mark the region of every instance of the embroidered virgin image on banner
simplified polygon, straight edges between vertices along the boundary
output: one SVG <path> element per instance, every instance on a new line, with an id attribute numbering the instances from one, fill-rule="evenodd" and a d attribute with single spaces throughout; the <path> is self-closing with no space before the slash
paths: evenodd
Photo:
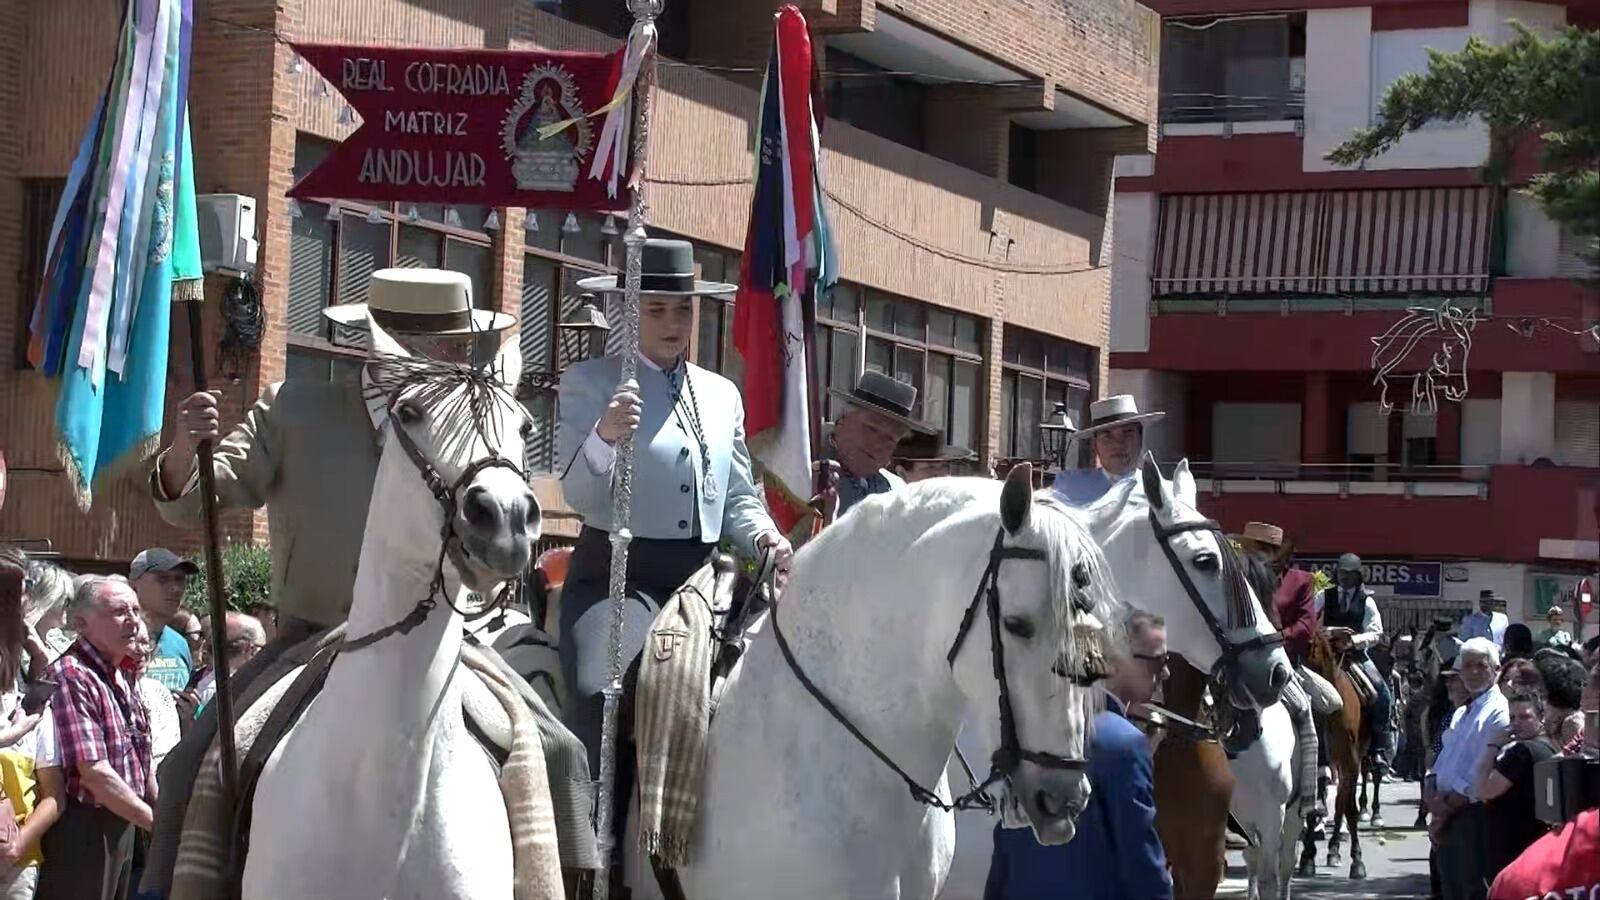
<path id="1" fill-rule="evenodd" d="M 605 114 L 628 116 L 628 104 L 611 104 L 623 73 L 624 49 L 610 54 L 425 49 L 303 44 L 293 48 L 352 105 L 362 124 L 288 192 L 297 198 L 473 204 L 611 212 L 629 206 L 627 175 L 616 171 L 626 158 L 626 146 L 613 144 L 626 129 L 604 129 Z"/>

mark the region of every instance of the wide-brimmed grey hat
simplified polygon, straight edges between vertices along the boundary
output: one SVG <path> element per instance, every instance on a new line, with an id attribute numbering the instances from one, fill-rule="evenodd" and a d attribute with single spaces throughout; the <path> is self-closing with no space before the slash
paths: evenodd
<path id="1" fill-rule="evenodd" d="M 641 254 L 641 293 L 648 295 L 689 296 L 711 296 L 731 294 L 737 292 L 737 286 L 729 283 L 707 281 L 696 278 L 692 244 L 687 241 L 671 239 L 647 239 Z M 578 280 L 578 288 L 583 291 L 615 293 L 625 291 L 625 278 L 622 274 L 596 276 Z"/>
<path id="2" fill-rule="evenodd" d="M 1109 397 L 1093 402 L 1090 406 L 1088 424 L 1072 434 L 1073 440 L 1083 440 L 1103 431 L 1126 424 L 1154 423 L 1164 418 L 1165 413 L 1160 411 L 1142 412 L 1138 410 L 1136 399 L 1132 395 L 1124 394 Z"/>
<path id="3" fill-rule="evenodd" d="M 926 434 L 935 431 L 931 427 L 912 418 L 912 411 L 918 391 L 915 386 L 876 372 L 866 372 L 859 379 L 853 391 L 849 392 L 830 388 L 830 394 L 853 405 L 883 416 L 909 428 L 914 432 Z"/>

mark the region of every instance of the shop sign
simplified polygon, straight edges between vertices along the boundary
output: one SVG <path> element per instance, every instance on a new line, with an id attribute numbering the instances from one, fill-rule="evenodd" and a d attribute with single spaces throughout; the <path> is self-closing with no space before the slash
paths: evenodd
<path id="1" fill-rule="evenodd" d="M 1434 562 L 1364 560 L 1362 566 L 1365 585 L 1373 590 L 1375 594 L 1421 599 L 1435 599 L 1441 597 L 1442 563 Z M 1331 580 L 1335 580 L 1337 558 L 1306 558 L 1295 560 L 1298 567 L 1325 572 Z"/>
<path id="2" fill-rule="evenodd" d="M 296 198 L 534 207 L 603 212 L 625 210 L 631 201 L 626 172 L 627 109 L 605 121 L 622 74 L 624 50 L 608 54 L 433 49 L 313 44 L 297 44 L 293 48 L 352 105 L 362 124 L 288 192 Z"/>

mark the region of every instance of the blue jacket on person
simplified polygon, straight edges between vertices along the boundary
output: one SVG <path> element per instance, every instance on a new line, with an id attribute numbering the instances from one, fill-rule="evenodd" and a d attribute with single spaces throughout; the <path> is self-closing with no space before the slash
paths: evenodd
<path id="1" fill-rule="evenodd" d="M 1099 900 L 1166 900 L 1173 896 L 1164 851 L 1156 831 L 1153 792 L 1153 760 L 1145 735 L 1126 719 L 1123 704 L 1107 694 L 1107 710 L 1096 715 L 1088 766 L 1092 792 L 1087 808 L 1078 819 L 1076 836 L 1064 846 L 1041 847 L 1030 829 L 996 829 L 994 851 L 983 900 L 1033 900 L 1037 898 Z"/>

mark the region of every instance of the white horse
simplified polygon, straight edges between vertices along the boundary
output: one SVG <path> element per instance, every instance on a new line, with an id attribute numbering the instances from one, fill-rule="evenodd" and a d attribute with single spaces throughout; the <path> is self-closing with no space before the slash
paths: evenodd
<path id="1" fill-rule="evenodd" d="M 1249 883 L 1247 895 L 1251 900 L 1288 900 L 1303 820 L 1299 810 L 1297 774 L 1300 770 L 1300 745 L 1293 719 L 1282 701 L 1260 711 L 1261 735 L 1228 764 L 1236 780 L 1229 810 L 1245 831 L 1251 845 L 1244 851 Z"/>
<path id="2" fill-rule="evenodd" d="M 463 695 L 487 690 L 459 666 L 463 620 L 457 613 L 471 590 L 491 597 L 500 584 L 524 571 L 541 524 L 538 504 L 512 460 L 522 460 L 521 413 L 506 388 L 516 383 L 518 359 L 513 339 L 502 352 L 497 383 L 459 369 L 404 360 L 405 351 L 374 327 L 374 347 L 386 360 L 368 365 L 378 384 L 392 384 L 382 451 L 357 570 L 345 651 L 336 659 L 321 693 L 271 756 L 259 780 L 242 890 L 246 898 L 510 898 L 513 890 L 512 840 L 507 812 L 490 759 L 463 724 Z M 426 614 L 409 632 L 393 629 L 415 611 Z M 365 646 L 353 646 L 365 636 L 389 634 Z M 438 607 L 418 606 L 426 597 Z"/>
<path id="3" fill-rule="evenodd" d="M 1238 707 L 1259 709 L 1274 703 L 1293 673 L 1282 647 L 1267 640 L 1276 633 L 1222 535 L 1196 509 L 1196 485 L 1185 459 L 1178 464 L 1170 481 L 1162 476 L 1152 456 L 1145 454 L 1138 477 L 1121 483 L 1097 502 L 1077 511 L 1102 549 L 1118 596 L 1127 606 L 1165 619 L 1169 648 L 1203 672 L 1220 671 L 1231 686 L 1229 700 Z M 943 896 L 951 900 L 981 897 L 991 855 L 994 820 L 978 812 L 957 813 L 956 858 Z M 986 759 L 990 744 L 969 729 L 964 729 L 959 746 L 968 759 Z M 951 760 L 951 783 L 959 786 L 964 778 Z"/>
<path id="4" fill-rule="evenodd" d="M 1094 711 L 1091 692 L 1082 686 L 1094 645 L 1108 639 L 1098 623 L 1114 619 L 1099 551 L 1071 513 L 1050 499 L 1033 497 L 1024 473 L 1002 483 L 983 479 L 935 479 L 865 501 L 801 550 L 779 605 L 763 623 L 711 722 L 708 759 L 692 864 L 679 872 L 687 896 L 699 898 L 934 897 L 949 863 L 953 833 L 949 816 L 917 801 L 903 779 L 809 694 L 779 648 L 777 631 L 786 639 L 796 665 L 862 734 L 915 783 L 935 792 L 965 711 L 990 746 L 1010 745 L 1022 758 L 1007 772 L 1014 802 L 1044 844 L 1069 841 L 1089 793 L 1082 763 Z"/>

